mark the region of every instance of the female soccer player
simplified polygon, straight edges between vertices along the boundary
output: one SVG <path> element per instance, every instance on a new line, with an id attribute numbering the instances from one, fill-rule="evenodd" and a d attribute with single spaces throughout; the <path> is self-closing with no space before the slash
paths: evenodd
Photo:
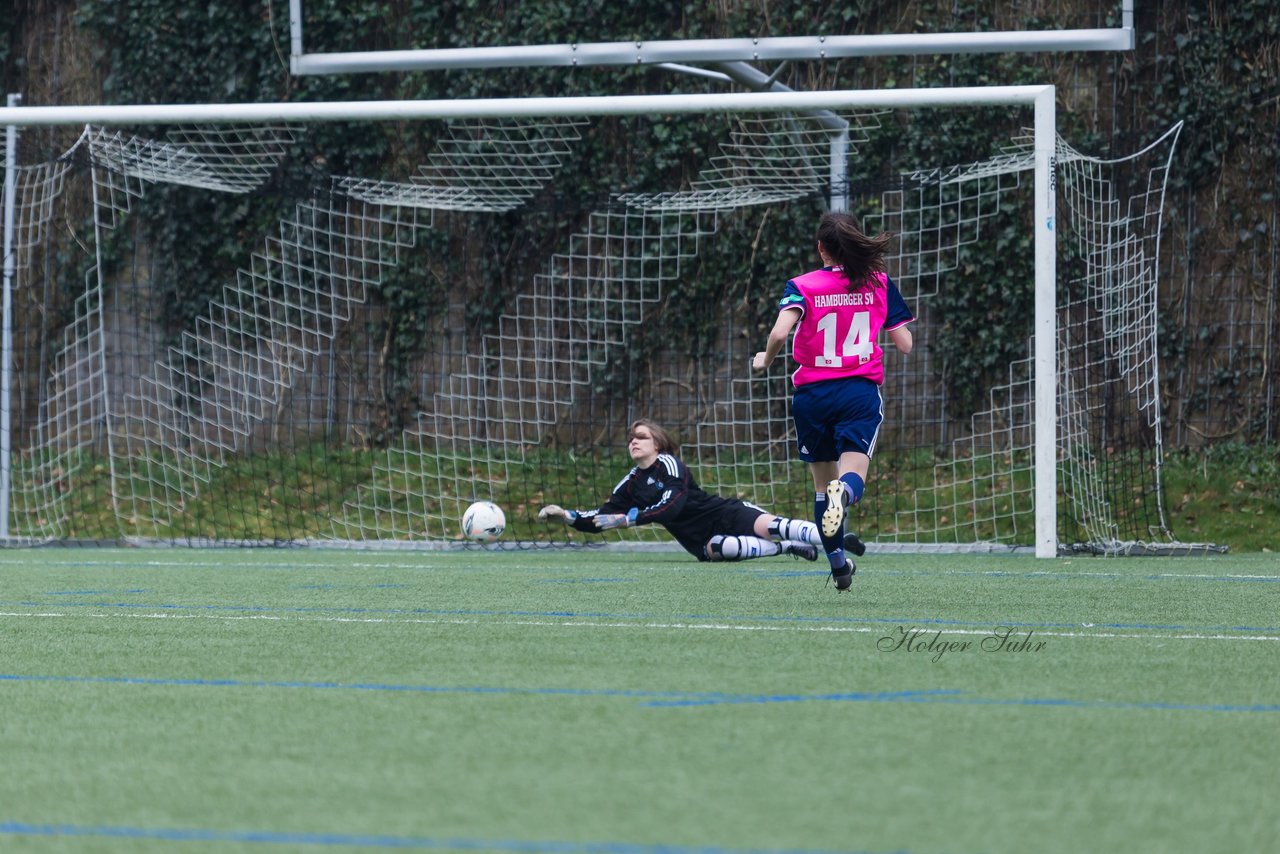
<path id="1" fill-rule="evenodd" d="M 677 457 L 678 445 L 666 430 L 646 418 L 631 423 L 628 433 L 628 450 L 635 464 L 602 506 L 593 510 L 567 510 L 555 504 L 544 507 L 538 514 L 542 520 L 559 519 L 579 531 L 595 532 L 650 523 L 662 524 L 689 553 L 703 561 L 735 561 L 786 554 L 816 561 L 818 545 L 823 542 L 814 523 L 775 516 L 748 502 L 709 494 L 699 487 L 687 466 Z"/>
<path id="2" fill-rule="evenodd" d="M 817 250 L 824 267 L 789 280 L 779 303 L 779 312 L 764 349 L 753 358 L 753 369 L 765 370 L 781 350 L 794 329 L 792 355 L 798 366 L 792 376 L 794 388 L 792 411 L 800 458 L 809 463 L 816 490 L 814 513 L 838 592 L 849 589 L 857 565 L 845 554 L 845 520 L 849 506 L 860 500 L 884 413 L 880 389 L 884 376 L 882 352 L 876 340 L 882 328 L 899 351 L 909 354 L 913 339 L 906 325 L 915 318 L 886 271 L 884 252 L 893 235 L 866 236 L 850 214 L 830 211 L 822 216 L 817 232 Z"/>

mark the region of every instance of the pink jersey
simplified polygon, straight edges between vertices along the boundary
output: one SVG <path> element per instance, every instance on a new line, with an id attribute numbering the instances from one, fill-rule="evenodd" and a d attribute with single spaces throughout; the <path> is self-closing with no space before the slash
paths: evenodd
<path id="1" fill-rule="evenodd" d="M 876 339 L 892 313 L 891 328 L 896 328 L 914 319 L 896 287 L 886 274 L 880 273 L 853 288 L 839 268 L 825 268 L 802 275 L 790 281 L 780 308 L 799 308 L 804 312 L 793 336 L 792 354 L 799 366 L 792 375 L 795 386 L 836 378 L 861 377 L 882 385 L 884 377 L 882 351 Z"/>

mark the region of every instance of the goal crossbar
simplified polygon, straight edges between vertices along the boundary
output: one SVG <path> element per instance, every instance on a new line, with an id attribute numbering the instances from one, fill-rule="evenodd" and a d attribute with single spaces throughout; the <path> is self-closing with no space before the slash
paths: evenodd
<path id="1" fill-rule="evenodd" d="M 607 96 L 343 102 L 164 105 L 9 106 L 0 109 L 0 125 L 15 129 L 7 135 L 11 149 L 16 143 L 17 129 L 30 126 L 99 124 L 127 125 L 404 120 L 741 113 L 890 108 L 920 109 L 983 106 L 1021 106 L 1033 108 L 1035 305 L 1033 324 L 1035 377 L 1034 390 L 1035 553 L 1039 558 L 1057 555 L 1056 488 L 1057 403 L 1056 399 L 1057 335 L 1054 154 L 1056 146 L 1055 88 L 1051 85 L 1027 85 L 897 90 L 846 90 L 811 92 Z M 14 283 L 6 265 L 4 286 L 7 293 Z"/>
<path id="2" fill-rule="evenodd" d="M 0 126 L 174 124 L 404 120 L 735 113 L 892 108 L 929 108 L 1016 105 L 1031 106 L 1055 96 L 1052 84 L 896 90 L 847 90 L 655 95 L 644 95 L 322 102 L 126 105 L 91 105 L 0 108 Z"/>

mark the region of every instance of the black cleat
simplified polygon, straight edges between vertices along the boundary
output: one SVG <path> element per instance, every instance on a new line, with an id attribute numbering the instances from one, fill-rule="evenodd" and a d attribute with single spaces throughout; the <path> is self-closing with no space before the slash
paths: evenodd
<path id="1" fill-rule="evenodd" d="M 818 556 L 818 550 L 814 545 L 799 541 L 782 541 L 782 553 L 789 554 L 795 558 L 810 561 L 816 561 Z"/>
<path id="2" fill-rule="evenodd" d="M 851 586 L 853 577 L 856 572 L 856 564 L 850 559 L 846 558 L 846 564 L 842 573 L 837 573 L 833 568 L 831 576 L 834 581 L 837 592 L 843 592 L 848 590 Z"/>
<path id="3" fill-rule="evenodd" d="M 866 550 L 866 546 L 855 533 L 846 533 L 843 543 L 844 550 L 860 557 L 864 555 Z"/>

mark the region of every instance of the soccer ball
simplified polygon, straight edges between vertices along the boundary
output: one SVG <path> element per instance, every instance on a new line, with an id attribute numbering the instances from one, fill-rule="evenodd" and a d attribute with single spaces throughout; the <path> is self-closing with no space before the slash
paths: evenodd
<path id="1" fill-rule="evenodd" d="M 490 543 L 495 541 L 504 533 L 506 522 L 504 512 L 497 504 L 486 500 L 473 503 L 467 508 L 462 517 L 461 524 L 462 533 L 466 538 L 481 543 Z"/>

